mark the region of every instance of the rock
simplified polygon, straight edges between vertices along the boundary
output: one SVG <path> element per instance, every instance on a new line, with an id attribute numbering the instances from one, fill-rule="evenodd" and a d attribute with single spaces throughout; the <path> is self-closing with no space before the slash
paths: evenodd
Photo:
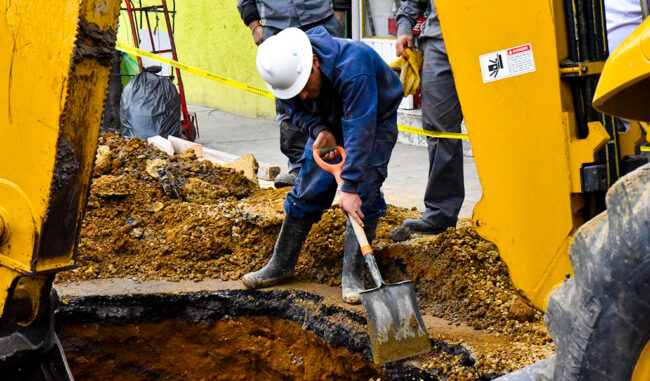
<path id="1" fill-rule="evenodd" d="M 487 241 L 481 241 L 476 244 L 476 249 L 481 252 L 486 252 L 497 250 L 497 249 L 496 245 L 491 242 Z"/>
<path id="2" fill-rule="evenodd" d="M 166 195 L 174 199 L 180 198 L 180 192 L 177 187 L 175 178 L 172 172 L 171 164 L 165 160 L 159 159 L 153 159 L 151 160 L 147 160 L 146 165 L 146 172 L 152 177 L 160 182 Z"/>
<path id="3" fill-rule="evenodd" d="M 254 182 L 258 182 L 257 172 L 258 174 L 259 165 L 252 152 L 245 155 L 240 157 L 232 162 L 224 164 L 223 167 L 235 169 L 237 171 L 243 171 L 243 175 L 247 178 Z"/>
<path id="4" fill-rule="evenodd" d="M 411 233 L 409 229 L 405 227 L 400 226 L 390 232 L 390 238 L 395 242 L 401 242 L 406 240 L 410 238 Z"/>
<path id="5" fill-rule="evenodd" d="M 124 224 L 119 230 L 120 230 L 120 233 L 125 234 L 129 233 L 132 229 L 132 225 L 128 224 Z"/>
<path id="6" fill-rule="evenodd" d="M 222 186 L 209 183 L 197 178 L 190 178 L 187 179 L 183 188 L 183 196 L 187 201 L 199 203 L 203 203 L 209 201 L 213 201 L 216 199 L 228 196 L 230 194 L 229 190 Z"/>
<path id="7" fill-rule="evenodd" d="M 113 162 L 113 156 L 110 147 L 106 145 L 100 145 L 97 150 L 95 162 L 95 166 L 94 171 L 96 176 L 101 175 L 108 174 L 112 170 Z"/>
<path id="8" fill-rule="evenodd" d="M 197 155 L 194 149 L 193 148 L 189 148 L 185 150 L 178 154 L 179 157 L 184 158 L 189 160 L 193 160 L 197 158 Z"/>
<path id="9" fill-rule="evenodd" d="M 99 197 L 105 198 L 114 197 L 124 197 L 130 194 L 129 181 L 122 176 L 103 175 L 92 182 L 92 192 Z"/>
<path id="10" fill-rule="evenodd" d="M 147 160 L 146 165 L 146 171 L 149 175 L 155 179 L 160 179 L 160 177 L 164 175 L 169 169 L 171 165 L 167 161 L 160 159 L 153 159 L 151 160 Z"/>
<path id="11" fill-rule="evenodd" d="M 164 203 L 160 202 L 161 201 L 157 201 L 153 203 L 145 206 L 145 210 L 154 213 L 156 213 L 160 211 L 164 208 Z"/>
<path id="12" fill-rule="evenodd" d="M 511 318 L 523 323 L 524 322 L 528 322 L 534 320 L 535 316 L 535 309 L 520 299 L 511 302 L 508 308 L 508 311 Z"/>
<path id="13" fill-rule="evenodd" d="M 138 239 L 142 238 L 144 234 L 144 230 L 141 228 L 134 228 L 131 233 L 133 236 L 134 237 Z"/>
<path id="14" fill-rule="evenodd" d="M 177 199 L 180 198 L 181 194 L 176 184 L 175 178 L 170 170 L 164 170 L 161 174 L 159 180 L 161 184 L 166 195 L 173 199 Z"/>

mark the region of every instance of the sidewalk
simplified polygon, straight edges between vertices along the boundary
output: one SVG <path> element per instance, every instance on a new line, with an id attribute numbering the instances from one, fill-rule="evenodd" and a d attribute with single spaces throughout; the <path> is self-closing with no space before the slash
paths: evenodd
<path id="1" fill-rule="evenodd" d="M 195 105 L 188 105 L 190 112 L 196 112 L 198 120 L 200 137 L 196 141 L 208 147 L 236 155 L 243 155 L 252 152 L 258 161 L 278 165 L 285 171 L 287 158 L 279 151 L 279 129 L 274 119 L 254 118 L 243 117 L 207 107 Z M 428 168 L 428 156 L 426 148 L 397 143 L 392 155 L 388 171 L 388 177 L 384 184 L 383 189 L 387 203 L 408 208 L 415 206 L 422 212 L 424 207 L 422 199 L 427 180 Z M 461 218 L 471 218 L 473 207 L 481 197 L 482 192 L 473 158 L 464 157 L 466 197 L 460 213 Z"/>

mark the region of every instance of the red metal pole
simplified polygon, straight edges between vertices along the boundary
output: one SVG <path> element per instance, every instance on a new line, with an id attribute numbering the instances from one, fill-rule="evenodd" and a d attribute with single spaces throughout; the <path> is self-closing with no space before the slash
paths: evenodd
<path id="1" fill-rule="evenodd" d="M 151 29 L 148 10 L 145 10 L 145 16 L 149 35 L 151 43 L 151 48 L 152 52 L 156 52 L 156 50 L 154 41 L 154 37 Z"/>
<path id="2" fill-rule="evenodd" d="M 189 113 L 187 109 L 186 101 L 184 92 L 184 88 L 182 82 L 181 73 L 180 69 L 176 68 L 177 79 L 178 81 L 179 93 L 181 101 L 181 106 L 183 117 L 183 129 L 185 133 L 188 138 L 192 136 L 192 132 L 198 134 L 198 131 L 193 131 L 194 129 Z M 170 21 L 169 16 L 166 0 L 162 0 L 165 18 L 171 46 L 173 59 L 178 62 L 178 59 Z"/>
<path id="3" fill-rule="evenodd" d="M 125 2 L 129 19 L 135 47 L 139 49 L 139 41 L 137 33 L 135 29 L 135 25 L 133 17 L 133 11 L 131 5 L 131 0 L 126 0 Z M 138 67 L 139 65 L 139 71 L 141 72 L 143 71 L 143 67 L 141 58 L 137 56 Z"/>

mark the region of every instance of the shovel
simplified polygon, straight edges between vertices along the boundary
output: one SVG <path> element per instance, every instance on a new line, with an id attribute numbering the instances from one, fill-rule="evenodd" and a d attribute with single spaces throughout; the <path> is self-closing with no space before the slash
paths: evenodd
<path id="1" fill-rule="evenodd" d="M 432 348 L 425 329 L 411 281 L 405 281 L 394 284 L 386 284 L 380 273 L 370 245 L 363 229 L 354 219 L 348 216 L 358 241 L 364 258 L 376 287 L 361 292 L 361 298 L 366 314 L 374 363 L 383 364 L 409 358 L 427 352 Z M 338 184 L 342 182 L 340 175 L 346 158 L 345 150 L 340 146 L 314 150 L 314 159 L 322 169 L 334 175 Z M 336 164 L 327 163 L 320 157 L 336 150 L 340 153 L 342 160 Z"/>

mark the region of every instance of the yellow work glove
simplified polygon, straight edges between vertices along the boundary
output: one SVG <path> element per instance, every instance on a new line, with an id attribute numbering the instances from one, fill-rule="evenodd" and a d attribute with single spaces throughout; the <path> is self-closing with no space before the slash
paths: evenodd
<path id="1" fill-rule="evenodd" d="M 407 60 L 400 56 L 398 59 L 389 64 L 389 67 L 394 70 L 399 77 L 404 89 L 404 97 L 408 96 L 409 94 L 407 90 L 408 83 L 409 79 L 410 65 Z"/>
<path id="2" fill-rule="evenodd" d="M 404 88 L 404 97 L 415 94 L 420 82 L 419 68 L 422 63 L 422 53 L 418 51 L 413 51 L 407 47 L 406 52 L 408 60 L 400 57 L 395 61 L 389 64 L 390 68 L 398 73 Z"/>
<path id="3" fill-rule="evenodd" d="M 409 57 L 408 62 L 412 73 L 411 77 L 412 77 L 409 89 L 409 94 L 414 94 L 419 86 L 421 77 L 419 71 L 423 61 L 423 56 L 422 52 L 416 50 L 412 51 L 407 48 L 406 51 Z"/>
<path id="4" fill-rule="evenodd" d="M 401 72 L 401 69 L 404 64 L 407 61 L 402 57 L 401 56 L 396 60 L 394 61 L 389 64 L 389 67 L 398 73 Z"/>

